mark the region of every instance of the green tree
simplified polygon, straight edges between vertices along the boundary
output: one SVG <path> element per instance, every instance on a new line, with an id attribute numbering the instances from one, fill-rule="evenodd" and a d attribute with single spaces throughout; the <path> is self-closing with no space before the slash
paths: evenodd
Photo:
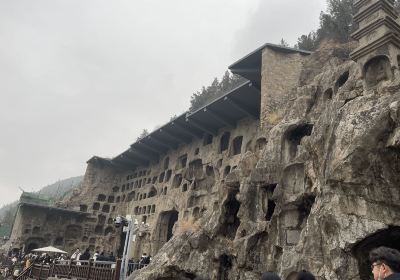
<path id="1" fill-rule="evenodd" d="M 315 50 L 317 47 L 317 36 L 315 32 L 311 32 L 307 35 L 302 35 L 302 36 L 298 38 L 297 43 L 295 46 L 295 48 L 311 51 Z"/>
<path id="2" fill-rule="evenodd" d="M 285 47 L 289 47 L 289 44 L 282 38 L 279 44 L 281 46 Z"/>
<path id="3" fill-rule="evenodd" d="M 190 111 L 194 111 L 210 103 L 219 97 L 225 94 L 246 81 L 247 80 L 237 75 L 234 75 L 227 71 L 226 70 L 220 82 L 216 77 L 213 81 L 210 86 L 207 87 L 203 86 L 201 90 L 196 92 L 192 94 L 190 102 Z"/>
<path id="4" fill-rule="evenodd" d="M 137 141 L 138 141 L 144 138 L 149 135 L 149 134 L 148 130 L 144 129 L 143 130 L 137 139 Z"/>
<path id="5" fill-rule="evenodd" d="M 11 225 L 12 225 L 14 221 L 14 217 L 15 215 L 16 209 L 11 208 L 9 209 L 5 212 L 5 214 L 3 220 L 2 219 L 2 224 Z"/>
<path id="6" fill-rule="evenodd" d="M 350 35 L 354 30 L 353 17 L 354 8 L 353 4 L 353 0 L 327 0 L 328 8 L 326 13 L 322 12 L 320 16 L 320 26 L 316 32 L 311 32 L 307 35 L 303 35 L 299 37 L 296 47 L 300 49 L 309 50 L 316 50 L 323 39 L 332 39 L 342 43 L 351 40 Z"/>
<path id="7" fill-rule="evenodd" d="M 328 13 L 322 13 L 320 17 L 320 28 L 317 33 L 320 41 L 325 38 L 330 38 L 335 39 L 341 42 L 345 42 L 350 39 L 350 35 L 353 30 L 353 0 L 328 0 Z"/>

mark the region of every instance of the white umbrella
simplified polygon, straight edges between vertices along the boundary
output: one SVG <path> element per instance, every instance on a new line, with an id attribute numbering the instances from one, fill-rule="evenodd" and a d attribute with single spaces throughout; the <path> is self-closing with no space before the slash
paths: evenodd
<path id="1" fill-rule="evenodd" d="M 33 250 L 33 252 L 39 252 L 48 253 L 52 253 L 67 254 L 67 252 L 61 250 L 51 246 L 47 247 L 46 247 Z"/>

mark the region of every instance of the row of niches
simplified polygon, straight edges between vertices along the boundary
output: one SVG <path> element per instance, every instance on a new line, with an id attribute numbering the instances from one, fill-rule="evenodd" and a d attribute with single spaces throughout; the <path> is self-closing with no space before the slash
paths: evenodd
<path id="1" fill-rule="evenodd" d="M 169 168 L 170 166 L 170 161 L 169 157 L 165 157 L 163 161 L 162 168 L 163 172 L 162 172 L 157 176 L 141 178 L 131 182 L 122 185 L 121 188 L 118 185 L 113 187 L 113 193 L 130 191 L 134 189 L 140 188 L 146 185 L 160 183 L 167 183 L 170 181 L 173 170 Z M 230 132 L 224 132 L 220 138 L 219 148 L 218 153 L 220 154 L 225 153 L 229 156 L 234 156 L 239 155 L 243 153 L 243 136 L 236 136 L 232 141 L 230 140 L 231 136 Z M 248 141 L 245 148 L 245 152 L 250 151 L 259 151 L 265 146 L 266 142 L 266 138 L 258 138 L 254 144 L 252 140 Z M 174 169 L 178 170 L 186 168 L 188 165 L 188 154 L 183 154 L 177 158 Z M 144 174 L 150 175 L 150 170 L 138 173 L 145 176 Z M 129 180 L 137 177 L 130 175 L 128 175 Z M 212 144 L 212 136 L 207 138 Z M 196 149 L 195 155 L 199 154 L 199 149 Z M 189 168 L 194 162 L 189 162 Z"/>
<path id="2" fill-rule="evenodd" d="M 205 207 L 201 207 L 197 206 L 195 207 L 194 207 L 185 211 L 184 214 L 183 218 L 186 220 L 190 220 L 192 217 L 193 221 L 196 221 L 202 217 L 206 211 L 206 209 Z"/>
<path id="3" fill-rule="evenodd" d="M 147 206 L 142 206 L 144 207 L 136 206 L 134 209 L 134 215 L 139 215 L 150 214 L 154 214 L 156 210 L 156 205 L 149 205 Z"/>
<path id="4" fill-rule="evenodd" d="M 105 204 L 102 205 L 102 204 L 98 202 L 94 202 L 92 206 L 92 210 L 95 212 L 100 211 L 104 213 L 106 213 L 115 212 L 116 208 L 116 206 L 115 205 Z M 85 204 L 81 204 L 80 207 L 80 211 L 83 212 L 88 212 L 88 206 Z"/>
<path id="5" fill-rule="evenodd" d="M 126 179 L 127 181 L 142 177 L 147 176 L 151 174 L 151 170 L 143 170 L 136 172 L 133 174 L 127 176 Z"/>

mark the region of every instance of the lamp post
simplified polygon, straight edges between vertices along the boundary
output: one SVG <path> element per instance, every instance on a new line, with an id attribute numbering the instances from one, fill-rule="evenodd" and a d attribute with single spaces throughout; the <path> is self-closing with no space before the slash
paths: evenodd
<path id="1" fill-rule="evenodd" d="M 118 215 L 114 221 L 116 227 L 123 226 L 126 230 L 126 235 L 124 247 L 122 260 L 121 267 L 120 280 L 125 280 L 128 269 L 128 265 L 129 263 L 127 259 L 129 252 L 130 252 L 133 236 L 136 232 L 138 229 L 137 224 L 138 226 L 138 221 L 135 219 L 133 222 L 130 216 L 126 218 Z"/>

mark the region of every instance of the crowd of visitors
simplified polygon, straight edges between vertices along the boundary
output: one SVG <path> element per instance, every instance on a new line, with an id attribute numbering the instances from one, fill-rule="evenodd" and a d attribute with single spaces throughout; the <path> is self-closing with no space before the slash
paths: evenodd
<path id="1" fill-rule="evenodd" d="M 52 256 L 46 253 L 40 254 L 13 254 L 2 254 L 0 258 L 0 271 L 1 279 L 8 279 L 15 278 L 24 270 L 30 267 L 33 263 L 50 264 L 57 260 L 61 260 L 65 258 L 65 256 L 59 254 L 54 256 Z"/>
<path id="2" fill-rule="evenodd" d="M 48 254 L 44 253 L 40 255 L 34 254 L 21 255 L 21 254 L 8 255 L 2 254 L 0 257 L 0 279 L 15 279 L 23 270 L 28 268 L 34 263 L 50 264 L 60 262 L 73 263 L 77 265 L 80 265 L 79 261 L 86 261 L 90 260 L 94 262 L 106 261 L 113 262 L 116 260 L 112 253 L 110 254 L 95 252 L 92 257 L 88 248 L 82 254 L 79 248 L 73 253 L 69 258 L 64 255 L 59 254 L 52 256 Z M 371 264 L 371 273 L 373 276 L 374 280 L 400 280 L 400 251 L 386 247 L 380 247 L 371 251 L 369 255 L 369 260 Z M 292 280 L 316 280 L 316 277 L 310 272 L 304 270 L 298 272 L 293 276 Z M 139 261 L 129 260 L 129 264 L 136 264 L 143 267 L 149 264 L 152 258 L 146 254 L 143 254 Z M 275 272 L 266 272 L 261 276 L 260 280 L 282 280 Z M 198 276 L 194 280 L 210 280 L 210 277 Z"/>
<path id="3" fill-rule="evenodd" d="M 14 279 L 18 277 L 18 275 L 28 268 L 33 264 L 41 264 L 48 265 L 56 263 L 61 264 L 82 265 L 83 261 L 101 262 L 115 262 L 116 259 L 112 252 L 108 254 L 104 252 L 100 253 L 96 251 L 92 256 L 89 249 L 86 249 L 82 254 L 80 249 L 76 249 L 69 257 L 63 254 L 50 254 L 46 253 L 38 254 L 31 253 L 27 254 L 17 253 L 1 254 L 0 259 L 0 280 L 7 279 Z"/>

